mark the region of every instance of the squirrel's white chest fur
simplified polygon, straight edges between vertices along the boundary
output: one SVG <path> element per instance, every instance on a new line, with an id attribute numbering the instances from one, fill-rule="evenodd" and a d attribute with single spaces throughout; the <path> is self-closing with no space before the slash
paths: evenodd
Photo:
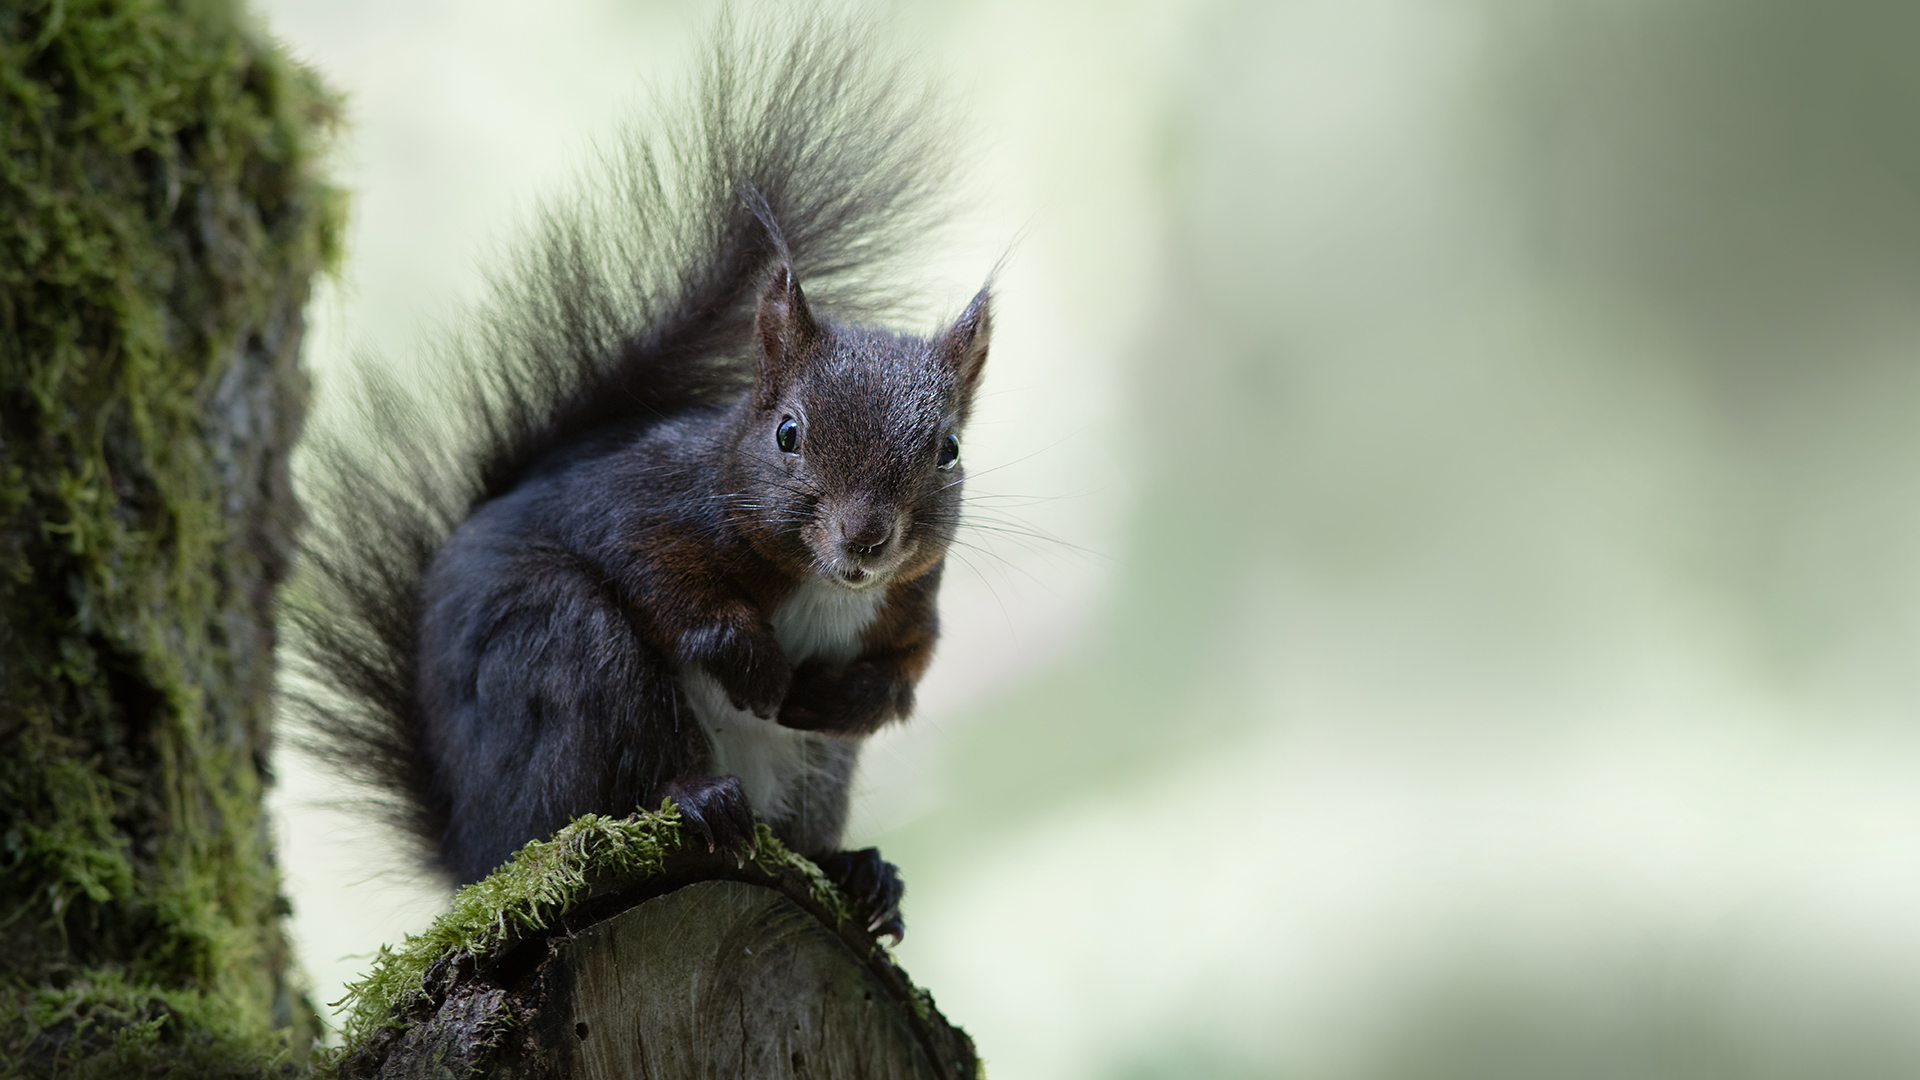
<path id="1" fill-rule="evenodd" d="M 808 743 L 832 737 L 794 730 L 734 708 L 718 682 L 703 669 L 694 664 L 682 671 L 682 686 L 713 748 L 712 773 L 737 776 L 755 810 L 768 819 L 784 818 L 795 780 L 808 768 Z M 845 660 L 858 656 L 862 634 L 875 618 L 886 589 L 878 587 L 856 592 L 811 577 L 800 584 L 774 614 L 771 627 L 789 662 L 796 665 L 810 658 Z"/>

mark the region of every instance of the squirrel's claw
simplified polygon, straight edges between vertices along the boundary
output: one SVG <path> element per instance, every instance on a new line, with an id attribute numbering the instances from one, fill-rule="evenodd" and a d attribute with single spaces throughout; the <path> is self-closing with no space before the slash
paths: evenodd
<path id="1" fill-rule="evenodd" d="M 708 852 L 752 842 L 756 832 L 753 813 L 738 779 L 732 776 L 700 777 L 679 778 L 662 785 L 660 795 L 675 802 L 684 823 L 704 844 Z"/>
<path id="2" fill-rule="evenodd" d="M 904 921 L 897 910 L 884 918 L 876 918 L 868 927 L 868 931 L 877 937 L 884 936 L 889 938 L 888 948 L 898 948 L 904 937 Z"/>

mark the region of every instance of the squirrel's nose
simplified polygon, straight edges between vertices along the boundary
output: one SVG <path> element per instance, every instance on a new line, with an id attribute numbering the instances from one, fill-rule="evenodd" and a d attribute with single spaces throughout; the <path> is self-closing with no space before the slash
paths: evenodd
<path id="1" fill-rule="evenodd" d="M 838 548 L 841 558 L 852 560 L 856 564 L 870 564 L 892 551 L 901 540 L 908 523 L 900 507 L 893 501 L 881 495 L 858 493 L 824 500 L 821 508 L 829 542 Z"/>
<path id="2" fill-rule="evenodd" d="M 883 521 L 874 521 L 866 524 L 857 531 L 845 536 L 842 543 L 845 550 L 850 554 L 863 557 L 872 557 L 881 554 L 893 538 L 893 530 L 891 524 Z"/>
<path id="3" fill-rule="evenodd" d="M 854 557 L 871 558 L 880 555 L 894 539 L 896 528 L 895 515 L 880 507 L 866 506 L 847 509 L 853 512 L 843 512 L 837 523 L 841 546 L 846 553 Z"/>

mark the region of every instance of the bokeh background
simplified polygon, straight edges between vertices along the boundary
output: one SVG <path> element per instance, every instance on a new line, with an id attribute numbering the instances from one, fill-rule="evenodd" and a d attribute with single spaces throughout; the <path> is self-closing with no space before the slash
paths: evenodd
<path id="1" fill-rule="evenodd" d="M 917 719 L 876 742 L 862 772 L 854 839 L 881 844 L 910 882 L 905 964 L 973 1034 L 996 1078 L 1459 1078 L 1902 1077 L 1920 1074 L 1920 70 L 1920 4 L 1858 0 L 946 0 L 877 9 L 974 116 L 976 213 L 928 270 L 933 307 L 952 314 L 1004 253 L 994 356 L 967 452 L 976 520 L 943 596 L 948 630 Z M 312 360 L 324 423 L 332 371 L 362 348 L 402 362 L 479 296 L 485 268 L 647 92 L 686 70 L 711 5 L 630 0 L 260 0 L 266 24 L 348 96 L 339 168 L 355 195 L 346 270 L 316 301 Z M 373 829 L 338 811 L 332 783 L 283 755 L 278 819 L 304 960 L 321 1000 L 441 904 Z"/>

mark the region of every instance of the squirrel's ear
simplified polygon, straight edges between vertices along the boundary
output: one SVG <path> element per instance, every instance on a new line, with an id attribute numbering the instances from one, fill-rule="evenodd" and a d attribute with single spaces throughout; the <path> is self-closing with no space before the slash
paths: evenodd
<path id="1" fill-rule="evenodd" d="M 936 347 L 936 354 L 955 372 L 960 407 L 963 414 L 969 409 L 980 378 L 987 354 L 991 330 L 990 297 L 991 285 L 975 295 L 953 326 L 943 335 Z"/>
<path id="2" fill-rule="evenodd" d="M 806 353 L 812 347 L 819 331 L 789 264 L 782 263 L 774 269 L 767 287 L 761 297 L 755 319 L 754 343 L 757 369 L 755 404 L 761 408 L 770 408 L 790 381 Z"/>

